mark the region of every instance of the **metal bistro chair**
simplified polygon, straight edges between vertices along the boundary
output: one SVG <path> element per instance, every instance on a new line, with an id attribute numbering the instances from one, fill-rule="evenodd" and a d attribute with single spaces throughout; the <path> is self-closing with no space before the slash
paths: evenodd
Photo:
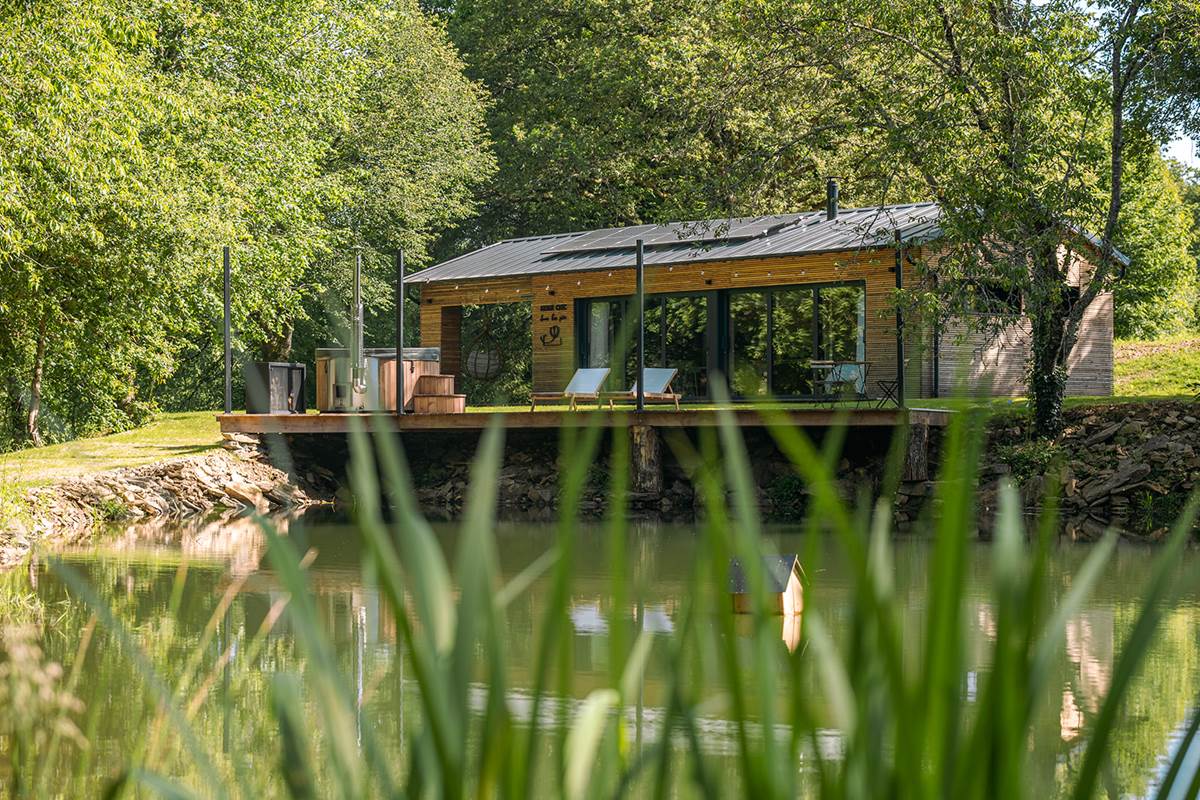
<path id="1" fill-rule="evenodd" d="M 814 374 L 819 370 L 825 370 L 824 376 L 814 375 L 814 384 L 822 387 L 824 392 L 818 397 L 832 403 L 852 398 L 857 406 L 868 399 L 865 392 L 870 363 L 857 361 L 813 361 Z"/>
<path id="2" fill-rule="evenodd" d="M 875 408 L 882 408 L 890 402 L 899 408 L 901 404 L 898 395 L 899 383 L 899 379 L 882 379 L 875 382 L 881 393 Z M 904 368 L 906 372 L 910 360 L 906 359 L 904 363 Z"/>

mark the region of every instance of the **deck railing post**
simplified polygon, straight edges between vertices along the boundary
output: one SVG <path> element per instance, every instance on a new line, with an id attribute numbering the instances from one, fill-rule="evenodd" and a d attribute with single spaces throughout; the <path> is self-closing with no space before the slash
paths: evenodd
<path id="1" fill-rule="evenodd" d="M 897 379 L 897 399 L 899 406 L 903 408 L 906 404 L 905 395 L 905 363 L 904 340 L 904 319 L 901 305 L 902 299 L 899 295 L 903 288 L 903 252 L 901 231 L 897 228 L 894 233 L 895 245 L 895 285 L 897 290 L 896 325 Z"/>
<path id="2" fill-rule="evenodd" d="M 404 326 L 404 298 L 405 294 L 404 275 L 404 253 L 402 247 L 395 255 L 395 296 L 396 356 L 396 412 L 401 415 L 405 413 L 405 405 L 404 398 L 406 379 L 403 360 Z"/>
<path id="3" fill-rule="evenodd" d="M 638 325 L 637 350 L 636 405 L 637 412 L 645 411 L 644 384 L 645 352 L 645 294 L 644 271 L 644 240 L 638 239 L 636 243 L 636 285 Z"/>
<path id="4" fill-rule="evenodd" d="M 227 415 L 232 413 L 232 353 L 231 330 L 231 269 L 230 250 L 229 246 L 223 246 L 223 330 L 224 352 L 224 411 Z"/>

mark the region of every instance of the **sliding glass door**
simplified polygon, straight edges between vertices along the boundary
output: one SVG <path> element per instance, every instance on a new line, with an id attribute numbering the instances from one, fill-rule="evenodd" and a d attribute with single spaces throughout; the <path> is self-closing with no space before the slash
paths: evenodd
<path id="1" fill-rule="evenodd" d="M 748 291 L 731 294 L 729 304 L 729 370 L 732 392 L 735 396 L 748 397 L 765 396 L 769 390 L 769 292 Z"/>
<path id="2" fill-rule="evenodd" d="M 814 386 L 813 361 L 862 362 L 865 358 L 865 289 L 861 283 L 849 284 L 795 286 L 730 292 L 728 303 L 728 370 L 734 397 L 750 398 L 770 395 L 781 398 L 810 396 L 819 392 Z"/>
<path id="3" fill-rule="evenodd" d="M 710 329 L 710 294 L 654 295 L 646 297 L 645 319 L 646 366 L 673 368 L 678 371 L 671 388 L 689 398 L 708 397 L 712 333 Z M 583 300 L 579 318 L 588 320 L 580 352 L 581 366 L 608 367 L 612 370 L 607 387 L 627 389 L 633 386 L 637 365 L 636 308 L 633 298 Z"/>
<path id="4" fill-rule="evenodd" d="M 779 396 L 804 396 L 812 394 L 812 372 L 811 363 L 814 351 L 814 292 L 806 288 L 779 289 L 772 292 L 772 394 Z"/>
<path id="5" fill-rule="evenodd" d="M 859 362 L 865 361 L 865 289 L 862 283 L 807 285 L 689 294 L 647 296 L 645 312 L 645 366 L 677 369 L 673 389 L 690 399 L 710 398 L 710 376 L 715 369 L 729 376 L 731 395 L 743 398 L 765 397 L 798 398 L 819 394 L 823 387 L 814 386 L 814 361 Z M 636 304 L 632 297 L 586 299 L 578 302 L 579 366 L 611 368 L 607 389 L 629 389 L 633 384 L 637 362 Z"/>

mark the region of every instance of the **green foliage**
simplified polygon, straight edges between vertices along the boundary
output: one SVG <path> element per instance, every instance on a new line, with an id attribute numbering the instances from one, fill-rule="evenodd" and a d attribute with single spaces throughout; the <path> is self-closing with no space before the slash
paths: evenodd
<path id="1" fill-rule="evenodd" d="M 822 135 L 825 127 L 847 119 L 820 79 L 796 72 L 765 77 L 755 68 L 756 52 L 745 43 L 744 9 L 740 4 L 671 0 L 626 4 L 594 0 L 564 4 L 542 0 L 455 2 L 447 15 L 448 30 L 467 61 L 469 70 L 496 98 L 487 118 L 500 169 L 486 194 L 480 216 L 452 242 L 486 243 L 505 237 L 649 222 L 795 210 L 823 205 L 825 175 L 849 176 L 846 202 L 865 201 L 877 191 L 897 200 L 913 196 L 907 187 L 889 184 L 864 136 L 856 148 Z"/>
<path id="2" fill-rule="evenodd" d="M 351 242 L 366 245 L 369 267 L 404 245 L 414 266 L 424 263 L 429 243 L 443 228 L 470 212 L 472 187 L 490 174 L 491 160 L 484 141 L 481 91 L 466 79 L 445 34 L 411 3 L 326 3 L 315 0 L 256 0 L 232 5 L 204 0 L 88 0 L 7 3 L 0 29 L 0 130 L 9 144 L 0 160 L 0 273 L 0 436 L 21 439 L 26 427 L 41 428 L 53 439 L 119 429 L 145 421 L 156 404 L 212 408 L 220 394 L 220 245 L 234 248 L 234 328 L 242 358 L 287 357 L 297 325 L 315 325 L 323 339 L 345 312 L 324 306 L 324 289 L 340 290 L 348 279 L 342 255 Z M 367 296 L 390 315 L 390 265 L 383 280 L 370 279 Z"/>
<path id="3" fill-rule="evenodd" d="M 128 518 L 130 515 L 129 509 L 120 501 L 114 498 L 104 498 L 92 508 L 93 514 L 97 523 L 114 522 Z"/>
<path id="4" fill-rule="evenodd" d="M 993 454 L 997 461 L 1007 465 L 1011 470 L 1014 480 L 1019 484 L 1024 483 L 1027 479 L 1048 474 L 1050 467 L 1063 455 L 1060 445 L 1043 441 L 1026 441 L 1008 445 L 1001 445 L 994 448 Z"/>
<path id="5" fill-rule="evenodd" d="M 1182 513 L 1186 504 L 1186 497 L 1181 493 L 1160 494 L 1149 491 L 1142 491 L 1131 497 L 1129 527 L 1136 532 L 1147 533 L 1167 529 Z"/>
<path id="6" fill-rule="evenodd" d="M 767 486 L 766 493 L 771 505 L 773 516 L 780 519 L 801 519 L 807 503 L 807 494 L 803 480 L 795 474 L 784 474 L 775 477 Z"/>
<path id="7" fill-rule="evenodd" d="M 952 316 L 972 311 L 977 286 L 1020 297 L 1032 323 L 1031 392 L 1038 430 L 1053 434 L 1061 424 L 1062 375 L 1084 312 L 1096 295 L 1109 289 L 1117 270 L 1104 245 L 1115 236 L 1123 198 L 1124 159 L 1166 128 L 1195 120 L 1195 83 L 1163 81 L 1157 66 L 1173 63 L 1185 71 L 1200 23 L 1195 4 L 1101 4 L 1094 15 L 1069 2 L 985 6 L 975 3 L 913 2 L 887 5 L 853 0 L 816 4 L 785 1 L 756 4 L 746 15 L 754 76 L 789 75 L 799 83 L 819 77 L 845 114 L 830 119 L 828 135 L 853 148 L 864 130 L 899 184 L 914 184 L 941 205 L 943 237 L 922 266 L 936 276 L 937 316 Z M 1099 235 L 1100 246 L 1085 243 L 1071 231 L 1084 229 Z M 1074 254 L 1081 254 L 1095 269 L 1078 270 Z M 1061 258 L 1064 242 L 1072 253 Z"/>
<path id="8" fill-rule="evenodd" d="M 1132 261 L 1123 278 L 1114 284 L 1114 319 L 1116 336 L 1124 338 L 1150 338 L 1177 333 L 1195 324 L 1200 272 L 1195 253 L 1200 240 L 1200 230 L 1183 197 L 1184 184 L 1157 153 L 1149 152 L 1128 164 L 1126 193 L 1117 245 Z"/>

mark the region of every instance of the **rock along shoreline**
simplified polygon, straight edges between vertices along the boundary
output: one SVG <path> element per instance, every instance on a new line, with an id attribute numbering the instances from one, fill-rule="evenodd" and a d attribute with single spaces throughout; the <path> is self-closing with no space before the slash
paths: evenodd
<path id="1" fill-rule="evenodd" d="M 317 467 L 308 469 L 305 475 L 293 475 L 272 465 L 255 438 L 233 435 L 225 438 L 224 448 L 207 454 L 173 459 L 141 466 L 116 469 L 30 489 L 25 493 L 23 512 L 0 522 L 0 569 L 20 564 L 37 544 L 62 545 L 88 539 L 99 525 L 116 522 L 163 521 L 200 518 L 220 512 L 271 513 L 300 511 L 313 506 L 331 504 L 337 480 L 332 472 Z"/>

